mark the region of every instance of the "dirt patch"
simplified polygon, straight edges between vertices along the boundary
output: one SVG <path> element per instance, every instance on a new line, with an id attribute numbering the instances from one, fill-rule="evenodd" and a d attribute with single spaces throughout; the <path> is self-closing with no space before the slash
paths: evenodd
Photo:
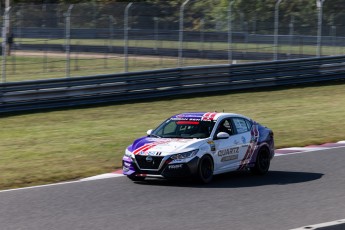
<path id="1" fill-rule="evenodd" d="M 49 57 L 66 57 L 66 53 L 62 52 L 47 52 L 43 51 L 39 52 L 27 51 L 12 51 L 12 55 L 16 56 L 29 57 L 41 57 L 45 55 Z M 124 55 L 114 54 L 91 53 L 79 53 L 71 52 L 70 55 L 71 58 L 81 57 L 84 58 L 124 58 Z M 129 58 L 143 59 L 148 60 L 156 60 L 160 58 L 164 58 L 164 60 L 176 60 L 176 58 L 169 57 L 163 56 L 146 56 L 128 55 Z"/>

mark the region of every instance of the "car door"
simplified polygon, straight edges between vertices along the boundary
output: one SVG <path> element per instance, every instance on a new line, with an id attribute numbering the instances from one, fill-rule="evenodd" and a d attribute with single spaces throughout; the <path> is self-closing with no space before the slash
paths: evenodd
<path id="1" fill-rule="evenodd" d="M 242 144 L 241 135 L 237 135 L 233 126 L 233 121 L 229 118 L 228 118 L 221 121 L 218 125 L 215 134 L 214 139 L 214 143 L 216 147 L 216 152 L 214 156 L 215 164 L 215 172 L 216 174 L 234 170 L 238 168 L 240 160 L 239 159 L 240 155 L 245 155 L 242 153 Z M 229 134 L 229 137 L 226 139 L 217 139 L 216 135 L 220 132 L 225 132 Z"/>
<path id="2" fill-rule="evenodd" d="M 234 129 L 235 135 L 240 142 L 239 149 L 240 147 L 239 156 L 236 163 L 237 167 L 247 163 L 249 162 L 247 162 L 252 156 L 252 146 L 250 146 L 252 137 L 251 134 L 251 122 L 244 118 L 238 117 L 234 117 L 232 118 L 231 118 Z"/>

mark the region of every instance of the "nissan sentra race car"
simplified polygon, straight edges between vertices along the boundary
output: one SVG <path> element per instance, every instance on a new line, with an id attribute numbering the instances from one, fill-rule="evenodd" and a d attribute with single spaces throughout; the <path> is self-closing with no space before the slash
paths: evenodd
<path id="1" fill-rule="evenodd" d="M 215 175 L 232 171 L 249 169 L 252 173 L 262 175 L 267 173 L 270 166 L 270 162 L 274 155 L 274 140 L 272 130 L 263 126 L 251 119 L 242 115 L 233 113 L 201 112 L 195 112 L 193 113 L 184 113 L 175 115 L 166 120 L 155 129 L 147 131 L 147 135 L 136 140 L 125 150 L 125 154 L 122 161 L 123 169 L 123 174 L 133 181 L 139 181 L 143 180 L 147 177 L 160 177 L 169 178 L 190 177 L 195 178 L 203 183 L 209 183 Z"/>

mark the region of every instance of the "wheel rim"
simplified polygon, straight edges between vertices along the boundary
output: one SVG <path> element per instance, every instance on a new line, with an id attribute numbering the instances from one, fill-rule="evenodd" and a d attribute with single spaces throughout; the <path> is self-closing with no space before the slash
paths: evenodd
<path id="1" fill-rule="evenodd" d="M 208 179 L 211 177 L 212 177 L 213 173 L 213 168 L 211 162 L 209 160 L 205 160 L 202 162 L 201 169 L 201 174 L 203 178 L 207 180 Z"/>

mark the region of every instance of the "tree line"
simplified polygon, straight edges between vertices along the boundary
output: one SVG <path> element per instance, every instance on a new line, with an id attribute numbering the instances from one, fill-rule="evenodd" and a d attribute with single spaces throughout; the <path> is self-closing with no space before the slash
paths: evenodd
<path id="1" fill-rule="evenodd" d="M 121 4 L 125 5 L 130 2 L 134 2 L 134 5 L 146 5 L 137 8 L 135 12 L 137 17 L 143 17 L 147 16 L 146 20 L 139 20 L 136 22 L 139 28 L 142 23 L 150 24 L 154 23 L 154 16 L 160 19 L 160 26 L 170 23 L 177 27 L 179 19 L 179 8 L 185 0 L 102 0 L 31 0 L 29 4 L 56 4 L 60 5 L 77 4 L 92 4 L 90 15 L 85 15 L 86 18 L 91 17 L 96 18 L 106 14 L 112 15 L 116 17 L 123 14 L 124 7 L 117 10 L 108 6 L 116 4 Z M 237 30 L 252 32 L 265 33 L 266 30 L 272 32 L 274 17 L 274 11 L 276 0 L 233 0 L 232 11 L 232 19 Z M 212 30 L 226 30 L 229 0 L 190 0 L 185 12 L 185 18 L 186 28 L 197 30 L 203 27 Z M 281 31 L 287 33 L 293 23 L 295 33 L 305 34 L 308 33 L 315 34 L 317 26 L 317 11 L 316 0 L 283 0 L 280 5 L 279 10 L 279 20 Z M 337 34 L 345 34 L 345 0 L 325 0 L 323 7 L 323 24 L 326 30 L 337 29 Z M 28 0 L 11 0 L 12 5 L 28 4 Z M 1 0 L 3 7 L 5 0 Z M 80 11 L 85 10 L 80 7 Z M 32 12 L 26 12 L 27 15 Z M 119 23 L 122 23 L 119 18 Z"/>

